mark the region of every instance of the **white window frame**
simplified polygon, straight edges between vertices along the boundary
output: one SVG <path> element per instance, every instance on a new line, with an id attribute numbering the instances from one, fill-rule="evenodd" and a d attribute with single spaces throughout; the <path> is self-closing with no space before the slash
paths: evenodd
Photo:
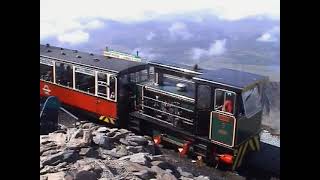
<path id="1" fill-rule="evenodd" d="M 73 89 L 84 93 L 92 95 L 96 95 L 96 89 L 94 93 L 90 93 L 76 88 L 75 79 L 75 73 L 77 73 L 75 72 L 80 73 L 94 77 L 96 79 L 96 75 L 95 77 L 96 73 L 95 72 L 97 71 L 93 70 L 95 69 L 89 68 L 78 66 L 73 65 Z M 86 69 L 93 72 L 91 73 L 93 74 L 89 73 L 85 73 L 80 71 L 76 71 L 76 67 L 77 68 L 85 70 Z M 96 88 L 96 80 L 94 85 Z"/>
<path id="2" fill-rule="evenodd" d="M 223 89 L 217 88 L 216 90 L 215 88 L 214 99 L 214 105 L 213 107 L 214 111 L 220 112 L 232 115 L 235 115 L 235 109 L 236 101 L 236 97 L 237 97 L 235 92 Z M 216 108 L 216 95 L 218 90 L 223 91 L 224 93 L 224 101 L 222 102 L 225 102 L 226 98 L 226 93 L 230 93 L 234 94 L 233 110 L 233 113 L 231 113 L 217 109 Z"/>
<path id="3" fill-rule="evenodd" d="M 117 102 L 117 78 L 115 74 L 111 74 L 106 72 L 96 71 L 96 96 L 102 98 L 115 102 Z M 104 74 L 107 75 L 106 90 L 106 97 L 104 96 L 99 95 L 98 88 L 99 84 L 98 86 L 98 76 L 99 72 L 100 74 Z M 115 99 L 111 99 L 110 96 L 110 77 L 114 77 L 115 79 Z"/>
<path id="4" fill-rule="evenodd" d="M 53 77 L 53 81 L 51 82 L 52 81 L 47 81 L 43 79 L 40 78 L 40 80 L 51 83 L 55 83 L 55 61 L 51 60 L 52 59 L 45 58 L 40 56 L 40 64 L 50 66 L 53 68 L 53 72 L 52 73 Z"/>

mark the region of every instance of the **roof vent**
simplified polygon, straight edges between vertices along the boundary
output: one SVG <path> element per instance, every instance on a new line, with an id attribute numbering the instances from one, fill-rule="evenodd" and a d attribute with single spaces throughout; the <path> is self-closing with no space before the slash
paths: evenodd
<path id="1" fill-rule="evenodd" d="M 94 56 L 94 54 L 92 53 L 89 54 L 92 56 Z"/>
<path id="2" fill-rule="evenodd" d="M 50 47 L 50 44 L 46 44 L 46 47 Z"/>
<path id="3" fill-rule="evenodd" d="M 64 50 L 64 48 L 60 48 L 60 50 Z"/>
<path id="4" fill-rule="evenodd" d="M 78 58 L 81 58 L 81 56 L 79 55 L 75 56 Z"/>
<path id="5" fill-rule="evenodd" d="M 193 67 L 193 69 L 194 71 L 199 70 L 198 64 L 195 64 Z"/>
<path id="6" fill-rule="evenodd" d="M 177 90 L 180 91 L 186 91 L 186 85 L 182 83 L 178 83 L 177 85 L 176 83 Z"/>
<path id="7" fill-rule="evenodd" d="M 66 53 L 62 51 L 61 53 L 62 55 L 66 55 Z"/>
<path id="8" fill-rule="evenodd" d="M 51 52 L 50 48 L 49 50 L 48 48 L 47 52 Z"/>
<path id="9" fill-rule="evenodd" d="M 73 50 L 74 53 L 78 53 L 78 50 Z"/>
<path id="10" fill-rule="evenodd" d="M 101 61 L 97 58 L 92 59 L 96 62 Z"/>

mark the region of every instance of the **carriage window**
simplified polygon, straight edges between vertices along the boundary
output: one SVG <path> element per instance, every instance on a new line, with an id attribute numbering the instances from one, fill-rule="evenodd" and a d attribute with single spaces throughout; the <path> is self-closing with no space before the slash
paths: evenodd
<path id="1" fill-rule="evenodd" d="M 72 65 L 58 62 L 57 61 L 55 67 L 56 73 L 55 71 L 56 79 L 56 83 L 59 84 L 70 87 L 73 87 L 73 72 Z"/>
<path id="2" fill-rule="evenodd" d="M 116 78 L 114 76 L 110 76 L 109 83 L 109 97 L 110 99 L 115 100 L 116 98 Z"/>
<path id="3" fill-rule="evenodd" d="M 53 66 L 45 65 L 47 64 L 41 64 L 40 62 L 40 79 L 51 82 L 53 82 Z"/>
<path id="4" fill-rule="evenodd" d="M 77 89 L 88 93 L 95 94 L 95 76 L 94 71 L 86 68 L 79 67 L 75 67 L 75 88 Z"/>
<path id="5" fill-rule="evenodd" d="M 214 109 L 216 110 L 223 111 L 229 113 L 234 114 L 235 102 L 235 100 L 236 96 L 234 92 L 224 90 L 220 89 L 216 89 L 215 92 L 215 102 Z"/>
<path id="6" fill-rule="evenodd" d="M 98 83 L 97 81 L 98 87 L 98 95 L 101 96 L 108 98 L 107 97 L 107 88 L 108 78 L 107 74 L 102 73 L 98 73 Z"/>
<path id="7" fill-rule="evenodd" d="M 205 85 L 199 85 L 198 88 L 198 99 L 197 104 L 199 109 L 206 109 L 210 107 L 211 99 L 210 97 L 211 93 L 211 88 L 209 86 Z"/>

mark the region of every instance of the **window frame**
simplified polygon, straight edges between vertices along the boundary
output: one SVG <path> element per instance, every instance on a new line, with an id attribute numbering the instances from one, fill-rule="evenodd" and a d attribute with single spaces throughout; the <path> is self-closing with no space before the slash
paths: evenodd
<path id="1" fill-rule="evenodd" d="M 55 61 L 48 58 L 45 58 L 40 56 L 40 64 L 50 66 L 52 67 L 52 77 L 53 75 L 52 81 L 48 81 L 41 78 L 40 79 L 40 80 L 50 83 L 55 83 Z M 51 63 L 47 63 L 48 61 Z M 45 62 L 46 60 L 47 62 Z"/>
<path id="2" fill-rule="evenodd" d="M 116 74 L 109 73 L 101 71 L 96 71 L 95 76 L 96 74 L 96 96 L 102 98 L 115 102 L 117 102 L 117 78 Z M 106 95 L 107 97 L 99 95 L 98 92 L 98 73 L 107 75 L 107 87 L 106 85 L 107 91 L 106 91 L 107 93 Z M 115 81 L 115 99 L 111 99 L 110 96 L 110 77 L 114 77 Z"/>
<path id="3" fill-rule="evenodd" d="M 73 69 L 72 67 L 73 73 L 73 89 L 77 90 L 78 91 L 92 95 L 96 95 L 96 70 L 92 68 L 89 68 L 81 66 L 73 65 Z M 92 93 L 78 89 L 77 87 L 76 89 L 76 73 L 80 73 L 86 75 L 94 77 L 94 85 L 95 89 L 94 93 Z M 81 72 L 81 69 L 84 70 L 92 71 L 92 74 L 88 73 Z M 76 68 L 80 69 L 80 71 L 77 71 Z"/>
<path id="4" fill-rule="evenodd" d="M 262 96 L 258 86 L 255 86 L 255 87 L 245 91 L 241 93 L 241 95 L 242 103 L 244 111 L 244 116 L 245 114 L 246 118 L 250 118 L 252 117 L 262 110 L 263 110 L 263 104 L 262 106 L 261 100 Z M 260 107 L 258 108 L 256 108 L 256 110 L 251 112 L 250 114 L 247 114 L 247 110 L 246 105 L 247 103 L 243 100 L 245 100 L 243 97 L 244 93 L 249 92 L 251 90 L 253 90 L 254 91 L 256 87 L 257 91 L 258 95 L 259 93 L 260 103 Z"/>
<path id="5" fill-rule="evenodd" d="M 219 88 L 216 88 L 214 92 L 214 99 L 213 110 L 218 112 L 222 112 L 227 114 L 235 116 L 236 110 L 235 111 L 236 104 L 237 94 L 233 91 L 228 90 Z M 223 91 L 224 93 L 224 101 L 222 102 L 225 102 L 226 98 L 226 93 L 230 93 L 234 94 L 233 110 L 233 112 L 231 113 L 217 109 L 216 108 L 216 95 L 218 90 Z"/>
<path id="6" fill-rule="evenodd" d="M 40 56 L 40 64 L 48 65 L 49 66 L 53 67 L 53 81 L 47 81 L 43 79 L 40 78 L 40 80 L 45 82 L 54 84 L 61 87 L 70 89 L 93 96 L 105 99 L 113 102 L 117 102 L 118 82 L 118 78 L 116 73 L 112 73 L 105 71 L 98 70 L 94 68 L 84 66 L 75 64 L 68 62 L 59 60 L 55 60 L 45 57 Z M 93 71 L 93 75 L 95 79 L 95 92 L 91 93 L 77 89 L 76 90 L 75 79 L 76 68 L 84 69 L 88 69 L 92 71 Z M 56 64 L 57 62 L 69 65 L 72 67 L 72 76 L 73 86 L 71 87 L 60 84 L 56 82 Z M 98 95 L 98 73 L 106 74 L 107 76 L 107 97 L 102 96 Z M 110 96 L 110 78 L 114 76 L 115 82 L 115 99 L 111 99 Z M 44 62 L 49 62 L 49 64 Z"/>

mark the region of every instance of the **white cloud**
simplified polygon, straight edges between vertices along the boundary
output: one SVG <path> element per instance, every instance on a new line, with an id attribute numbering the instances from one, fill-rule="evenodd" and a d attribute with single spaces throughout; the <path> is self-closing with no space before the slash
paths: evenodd
<path id="1" fill-rule="evenodd" d="M 257 37 L 257 41 L 264 42 L 275 42 L 279 40 L 280 34 L 280 28 L 281 27 L 277 26 L 268 31 L 264 33 L 258 38 Z"/>
<path id="2" fill-rule="evenodd" d="M 164 15 L 184 14 L 202 12 L 208 12 L 226 20 L 236 20 L 251 16 L 263 15 L 269 17 L 279 19 L 280 17 L 280 0 L 222 0 L 191 0 L 186 3 L 184 0 L 177 0 L 173 1 L 169 0 L 154 1 L 146 0 L 134 0 L 136 1 L 119 0 L 115 1 L 111 0 L 67 0 L 40 0 L 40 38 L 45 39 L 49 37 L 55 37 L 60 36 L 65 33 L 70 33 L 70 31 L 81 30 L 85 31 L 87 25 L 87 30 L 102 27 L 102 21 L 108 19 L 125 22 L 143 21 L 162 17 Z M 94 20 L 92 22 L 86 25 L 81 23 L 81 19 L 87 19 Z M 187 32 L 184 37 L 186 38 L 189 36 Z M 94 21 L 100 18 L 101 21 Z"/>
<path id="3" fill-rule="evenodd" d="M 58 36 L 58 40 L 63 43 L 68 43 L 74 45 L 74 44 L 78 44 L 86 42 L 89 40 L 89 34 L 83 31 L 79 30 L 75 31 L 68 33 L 63 34 Z"/>
<path id="4" fill-rule="evenodd" d="M 197 48 L 193 48 L 192 51 L 192 57 L 194 60 L 198 60 L 202 57 L 217 56 L 224 54 L 226 51 L 226 39 L 221 39 L 223 40 L 217 40 L 211 44 L 209 48 L 207 50 L 205 49 Z"/>
<path id="5" fill-rule="evenodd" d="M 149 32 L 147 36 L 146 37 L 147 40 L 149 41 L 153 39 L 153 38 L 157 35 L 152 32 Z"/>
<path id="6" fill-rule="evenodd" d="M 98 20 L 92 20 L 94 21 L 90 21 L 86 24 L 84 26 L 85 29 L 98 29 L 103 27 L 104 25 L 104 23 Z"/>
<path id="7" fill-rule="evenodd" d="M 226 44 L 226 39 L 222 39 L 224 40 L 217 40 L 213 43 L 211 44 L 209 49 L 208 52 L 209 56 L 218 55 L 219 55 L 223 54 L 226 50 L 225 46 Z"/>
<path id="8" fill-rule="evenodd" d="M 179 37 L 183 39 L 183 40 L 187 40 L 191 38 L 193 36 L 188 30 L 187 26 L 183 23 L 179 22 L 176 22 L 172 24 L 168 29 L 169 33 L 170 31 L 170 36 L 175 39 L 175 38 Z"/>

